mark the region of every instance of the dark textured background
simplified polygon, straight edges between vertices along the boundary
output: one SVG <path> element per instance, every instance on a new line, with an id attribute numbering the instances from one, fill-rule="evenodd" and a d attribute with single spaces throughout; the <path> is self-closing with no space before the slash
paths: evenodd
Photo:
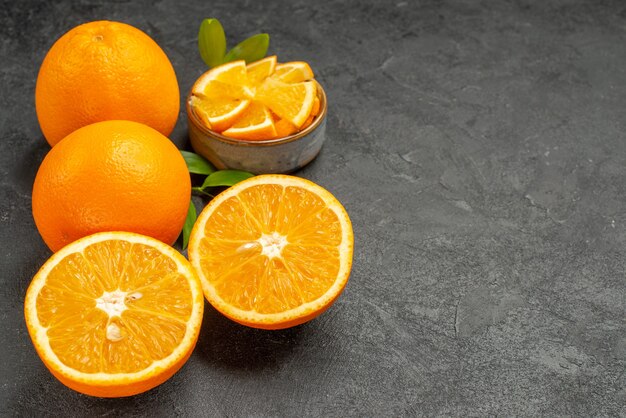
<path id="1" fill-rule="evenodd" d="M 626 4 L 622 1 L 395 1 L 297 2 L 137 1 L 20 2 L 0 1 L 0 336 L 0 411 L 1 415 L 283 416 L 498 415 L 602 416 L 626 415 L 626 258 Z M 34 106 L 34 87 L 39 64 L 55 39 L 79 23 L 100 19 L 120 20 L 142 28 L 160 44 L 173 62 L 183 93 L 205 69 L 195 46 L 200 18 L 214 16 L 222 20 L 231 44 L 261 30 L 271 33 L 271 51 L 284 60 L 309 60 L 329 95 L 328 142 L 317 160 L 298 174 L 329 188 L 346 206 L 354 223 L 356 246 L 353 273 L 344 294 L 325 315 L 303 326 L 281 332 L 264 332 L 235 325 L 208 307 L 199 344 L 187 365 L 169 381 L 149 393 L 127 399 L 103 400 L 77 394 L 58 383 L 46 370 L 33 349 L 23 322 L 23 298 L 30 279 L 50 254 L 37 234 L 31 215 L 31 187 L 38 165 L 49 148 L 38 128 Z M 183 112 L 172 138 L 181 147 L 188 146 Z"/>

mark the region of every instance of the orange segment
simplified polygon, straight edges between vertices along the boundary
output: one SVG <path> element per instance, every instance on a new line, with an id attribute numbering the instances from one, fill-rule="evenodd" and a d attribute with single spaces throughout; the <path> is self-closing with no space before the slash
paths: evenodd
<path id="1" fill-rule="evenodd" d="M 27 292 L 25 303 L 25 315 L 27 327 L 39 356 L 55 376 L 70 388 L 89 395 L 105 397 L 128 396 L 146 391 L 163 382 L 178 370 L 190 355 L 198 337 L 203 309 L 201 284 L 188 262 L 174 249 L 152 238 L 127 232 L 106 232 L 85 237 L 63 248 L 50 258 L 35 276 Z"/>
<path id="2" fill-rule="evenodd" d="M 275 123 L 276 133 L 276 137 L 279 138 L 285 137 L 291 135 L 296 132 L 297 132 L 297 128 L 290 122 L 284 119 L 280 119 Z"/>
<path id="3" fill-rule="evenodd" d="M 314 74 L 308 63 L 300 61 L 295 61 L 277 65 L 272 76 L 280 81 L 287 83 L 298 83 L 304 81 L 312 80 L 314 78 Z"/>
<path id="4" fill-rule="evenodd" d="M 314 116 L 318 115 L 320 111 L 321 105 L 319 98 L 316 96 L 314 99 L 313 106 L 311 111 L 311 115 Z"/>
<path id="5" fill-rule="evenodd" d="M 298 128 L 300 128 L 310 115 L 316 95 L 316 87 L 315 82 L 310 81 L 292 84 L 283 83 L 272 78 L 267 78 L 257 89 L 255 98 L 265 105 L 280 117 L 288 121 Z"/>
<path id="6" fill-rule="evenodd" d="M 254 97 L 254 92 L 247 87 L 237 84 L 229 84 L 216 80 L 212 80 L 207 83 L 204 93 L 196 93 L 195 97 L 201 98 L 205 100 L 236 99 L 242 100 L 246 99 L 250 99 Z"/>
<path id="7" fill-rule="evenodd" d="M 244 60 L 238 60 L 218 66 L 206 72 L 197 80 L 192 89 L 192 93 L 202 93 L 204 92 L 209 81 L 216 80 L 228 84 L 240 85 L 244 86 L 247 85 L 247 74 L 246 65 Z"/>
<path id="8" fill-rule="evenodd" d="M 251 86 L 255 86 L 261 83 L 262 81 L 273 73 L 276 67 L 277 63 L 277 58 L 274 54 L 274 56 L 267 57 L 247 65 L 247 74 L 248 84 Z"/>
<path id="9" fill-rule="evenodd" d="M 315 117 L 312 113 L 303 124 L 300 129 L 303 130 L 310 126 L 312 123 Z"/>
<path id="10" fill-rule="evenodd" d="M 349 218 L 344 208 L 329 192 L 314 183 L 297 177 L 282 175 L 261 175 L 241 182 L 215 197 L 199 216 L 192 232 L 189 247 L 189 257 L 200 277 L 206 299 L 220 312 L 237 322 L 257 328 L 276 329 L 294 326 L 312 319 L 327 309 L 341 292 L 349 278 L 353 249 L 353 233 Z"/>
<path id="11" fill-rule="evenodd" d="M 245 61 L 239 60 L 216 67 L 202 75 L 196 82 L 192 88 L 191 106 L 208 128 L 220 132 L 230 127 L 245 110 L 250 103 L 247 98 L 253 95 L 248 86 Z"/>
<path id="12" fill-rule="evenodd" d="M 257 140 L 276 137 L 276 131 L 272 117 L 267 108 L 258 102 L 252 102 L 245 111 L 236 121 L 233 125 L 222 133 L 225 135 L 234 138 L 252 140 Z"/>
<path id="13" fill-rule="evenodd" d="M 200 118 L 208 122 L 208 127 L 218 132 L 228 129 L 244 112 L 250 104 L 250 100 L 243 100 L 226 98 L 210 100 L 204 100 L 198 96 L 192 96 L 192 106 Z"/>

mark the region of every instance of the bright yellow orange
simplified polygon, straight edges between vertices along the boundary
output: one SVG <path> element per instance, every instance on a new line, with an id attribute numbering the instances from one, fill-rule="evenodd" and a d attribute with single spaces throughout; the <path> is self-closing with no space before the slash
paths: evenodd
<path id="1" fill-rule="evenodd" d="M 248 84 L 252 86 L 255 86 L 261 83 L 267 77 L 274 73 L 277 63 L 277 58 L 274 54 L 274 56 L 267 57 L 252 63 L 246 66 L 246 69 Z"/>
<path id="2" fill-rule="evenodd" d="M 256 328 L 277 329 L 298 325 L 319 315 L 329 307 L 345 287 L 350 273 L 353 253 L 353 232 L 348 214 L 335 197 L 323 188 L 307 180 L 287 175 L 260 175 L 239 183 L 214 198 L 201 213 L 192 231 L 189 246 L 189 259 L 199 275 L 206 299 L 221 313 L 239 323 Z"/>
<path id="3" fill-rule="evenodd" d="M 310 115 L 313 108 L 313 104 L 316 97 L 316 84 L 313 80 L 299 83 L 284 83 L 268 77 L 256 90 L 255 99 L 266 105 L 269 109 L 280 117 L 290 122 L 299 129 L 304 123 Z"/>
<path id="4" fill-rule="evenodd" d="M 284 63 L 277 65 L 272 76 L 280 81 L 287 83 L 295 83 L 312 80 L 314 78 L 314 74 L 308 63 L 300 61 L 296 61 L 292 62 Z"/>
<path id="5" fill-rule="evenodd" d="M 108 21 L 95 21 L 75 27 L 57 40 L 48 52 L 40 68 L 36 86 L 36 110 L 41 129 L 47 141 L 53 146 L 66 136 L 77 129 L 95 122 L 119 119 L 137 121 L 150 126 L 165 135 L 169 135 L 175 126 L 179 110 L 179 89 L 174 69 L 162 49 L 145 32 L 126 24 Z"/>
<path id="6" fill-rule="evenodd" d="M 249 95 L 246 90 L 247 82 L 245 61 L 235 61 L 215 68 L 202 75 L 196 82 L 192 88 L 192 106 L 200 118 L 206 123 L 207 127 L 219 132 L 229 128 L 243 113 L 250 104 Z"/>
<path id="7" fill-rule="evenodd" d="M 253 101 L 243 114 L 239 117 L 231 127 L 222 132 L 222 134 L 234 138 L 252 140 L 256 140 L 276 137 L 277 134 L 272 117 L 269 111 L 266 107 L 255 101 Z"/>
<path id="8" fill-rule="evenodd" d="M 152 238 L 125 232 L 107 232 L 89 236 L 76 241 L 53 255 L 42 267 L 32 280 L 25 299 L 25 317 L 28 330 L 37 352 L 48 369 L 66 386 L 85 394 L 102 397 L 116 397 L 132 395 L 146 391 L 162 383 L 179 370 L 189 357 L 197 340 L 201 324 L 204 304 L 201 285 L 196 274 L 186 259 L 174 249 Z"/>
<path id="9" fill-rule="evenodd" d="M 32 196 L 32 208 L 34 220 L 43 239 L 52 251 L 56 251 L 73 241 L 96 232 L 120 230 L 139 233 L 151 236 L 169 244 L 173 243 L 181 231 L 189 206 L 191 191 L 190 177 L 182 155 L 170 140 L 155 130 L 143 124 L 127 121 L 105 121 L 83 127 L 71 134 L 50 150 L 42 162 L 35 179 Z"/>

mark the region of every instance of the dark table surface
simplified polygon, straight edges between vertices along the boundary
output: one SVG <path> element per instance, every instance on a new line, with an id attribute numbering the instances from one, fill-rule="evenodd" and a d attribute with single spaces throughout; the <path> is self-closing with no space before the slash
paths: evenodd
<path id="1" fill-rule="evenodd" d="M 248 416 L 535 415 L 568 416 L 626 415 L 626 33 L 626 4 L 622 1 L 365 1 L 327 2 L 134 1 L 20 2 L 5 0 L 0 3 L 0 350 L 0 411 L 2 415 Z M 176 70 L 183 93 L 205 69 L 196 48 L 197 28 L 202 17 L 219 17 L 232 43 L 261 30 L 271 34 L 271 51 L 283 61 L 308 60 L 329 94 L 328 141 L 318 159 L 297 174 L 325 186 L 345 204 L 354 224 L 356 244 L 353 272 L 343 295 L 325 315 L 309 323 L 286 331 L 268 332 L 238 326 L 208 306 L 196 351 L 180 372 L 160 387 L 137 397 L 107 400 L 80 395 L 64 387 L 48 373 L 32 347 L 23 320 L 23 298 L 30 279 L 50 254 L 37 233 L 31 214 L 31 187 L 39 164 L 49 148 L 39 131 L 34 106 L 34 87 L 39 65 L 55 38 L 81 22 L 104 19 L 127 22 L 144 30 L 164 48 Z M 189 147 L 183 111 L 171 139 L 182 148 Z"/>

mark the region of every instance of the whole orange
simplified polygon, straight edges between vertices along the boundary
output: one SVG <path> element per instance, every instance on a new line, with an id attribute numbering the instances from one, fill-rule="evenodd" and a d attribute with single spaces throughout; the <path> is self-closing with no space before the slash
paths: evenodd
<path id="1" fill-rule="evenodd" d="M 174 242 L 182 229 L 190 203 L 191 189 L 190 177 L 183 156 L 172 142 L 157 131 L 145 125 L 129 121 L 105 121 L 86 126 L 75 131 L 53 147 L 43 160 L 35 179 L 32 196 L 33 215 L 37 228 L 48 247 L 55 252 L 64 246 L 84 236 L 103 231 L 128 231 L 150 236 L 169 244 Z"/>
<path id="2" fill-rule="evenodd" d="M 36 110 L 41 129 L 47 141 L 53 146 L 76 129 L 99 121 L 120 119 L 137 121 L 152 127 L 167 136 L 174 128 L 179 112 L 179 89 L 174 69 L 164 52 L 150 37 L 140 30 L 127 24 L 109 21 L 94 21 L 73 28 L 56 41 L 45 57 L 39 72 L 36 87 Z"/>

